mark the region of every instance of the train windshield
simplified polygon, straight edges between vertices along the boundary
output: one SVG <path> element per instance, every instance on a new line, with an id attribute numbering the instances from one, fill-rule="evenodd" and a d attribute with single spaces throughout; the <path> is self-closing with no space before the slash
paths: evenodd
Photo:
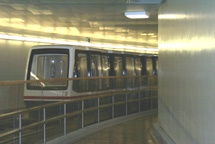
<path id="1" fill-rule="evenodd" d="M 37 53 L 33 53 L 31 56 L 30 64 L 29 65 L 28 80 L 37 80 L 50 79 L 54 79 L 67 78 L 68 76 L 68 54 L 64 53 L 57 53 L 55 50 L 53 54 L 52 52 L 48 50 L 44 53 L 40 53 L 42 52 Z M 51 82 L 47 82 L 33 83 L 28 85 L 28 87 L 32 88 L 36 88 L 55 89 L 61 89 L 66 86 L 67 86 L 67 82 L 65 81 L 49 81 Z"/>

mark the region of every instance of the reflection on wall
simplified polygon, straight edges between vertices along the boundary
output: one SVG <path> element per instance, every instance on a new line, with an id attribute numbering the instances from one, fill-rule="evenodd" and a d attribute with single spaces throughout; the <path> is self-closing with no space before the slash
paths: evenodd
<path id="1" fill-rule="evenodd" d="M 215 139 L 214 135 L 215 131 L 215 117 L 214 113 L 215 105 L 215 99 L 214 95 L 215 91 L 214 84 L 215 86 L 215 45 L 214 41 L 215 33 L 215 19 L 214 15 L 215 11 L 214 7 L 215 5 L 215 1 L 211 0 L 168 0 L 160 7 L 159 14 L 159 84 L 159 123 L 166 133 L 174 140 L 176 144 L 210 144 L 214 143 Z"/>
<path id="2" fill-rule="evenodd" d="M 17 85 L 8 85 L 0 86 L 0 114 L 1 114 L 21 109 L 25 107 L 23 98 L 24 92 L 24 85 L 20 84 L 19 85 L 15 84 Z"/>
<path id="3" fill-rule="evenodd" d="M 32 46 L 45 44 L 41 43 L 25 42 L 20 41 L 4 40 L 0 40 L 0 51 L 1 49 L 0 58 L 0 81 L 22 80 L 24 80 L 24 75 L 26 67 L 27 58 L 29 50 Z"/>

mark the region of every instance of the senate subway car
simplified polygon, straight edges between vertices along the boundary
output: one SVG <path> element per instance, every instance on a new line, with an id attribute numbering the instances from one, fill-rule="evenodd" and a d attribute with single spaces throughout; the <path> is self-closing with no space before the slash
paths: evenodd
<path id="1" fill-rule="evenodd" d="M 26 72 L 25 76 L 26 80 L 40 80 L 51 79 L 54 81 L 35 82 L 29 83 L 25 85 L 24 92 L 24 98 L 25 102 L 52 101 L 68 100 L 87 95 L 91 95 L 100 93 L 104 93 L 113 90 L 122 89 L 125 81 L 114 79 L 115 80 L 108 79 L 104 79 L 105 77 L 114 76 L 132 76 L 153 75 L 157 75 L 158 67 L 158 57 L 153 55 L 147 55 L 136 53 L 113 51 L 104 50 L 86 47 L 75 46 L 59 45 L 49 45 L 45 46 L 36 46 L 31 48 L 29 52 L 28 60 L 26 68 Z M 88 78 L 91 77 L 100 77 L 100 80 L 93 79 L 79 79 L 81 78 Z M 76 78 L 80 80 L 64 80 L 68 78 Z M 134 88 L 136 85 L 133 85 Z"/>

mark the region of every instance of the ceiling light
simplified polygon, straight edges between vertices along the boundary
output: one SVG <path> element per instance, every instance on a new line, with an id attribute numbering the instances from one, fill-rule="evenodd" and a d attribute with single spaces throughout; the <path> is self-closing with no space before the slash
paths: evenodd
<path id="1" fill-rule="evenodd" d="M 145 11 L 139 12 L 141 11 L 136 12 L 138 11 L 128 11 L 130 12 L 125 12 L 125 16 L 131 19 L 138 19 L 149 18 L 149 14 L 148 16 Z"/>
<path id="2" fill-rule="evenodd" d="M 152 36 L 153 35 L 155 34 L 153 33 L 148 33 L 148 35 Z"/>
<path id="3" fill-rule="evenodd" d="M 162 14 L 157 17 L 160 19 L 183 19 L 187 18 L 187 15 L 179 14 L 163 14 L 162 16 Z"/>
<path id="4" fill-rule="evenodd" d="M 133 4 L 159 4 L 164 0 L 127 0 L 127 3 L 131 4 L 135 3 Z"/>
<path id="5" fill-rule="evenodd" d="M 141 33 L 141 35 L 146 36 L 148 34 L 146 33 Z"/>

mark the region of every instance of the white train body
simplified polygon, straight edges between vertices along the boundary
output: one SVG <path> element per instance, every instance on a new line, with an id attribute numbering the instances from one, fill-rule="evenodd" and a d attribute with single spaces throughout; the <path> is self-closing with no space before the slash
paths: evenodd
<path id="1" fill-rule="evenodd" d="M 38 46 L 32 47 L 29 53 L 25 76 L 26 80 L 58 79 L 78 77 L 91 77 L 114 76 L 135 76 L 139 75 L 156 74 L 157 70 L 157 57 L 148 56 L 145 62 L 148 65 L 142 63 L 142 57 L 146 58 L 140 54 L 135 53 L 131 53 L 115 52 L 90 48 L 85 47 L 71 46 L 66 46 L 50 45 L 48 46 Z M 24 92 L 24 101 L 52 101 L 67 100 L 82 96 L 91 95 L 95 94 L 102 93 L 109 91 L 108 89 L 104 89 L 99 91 L 89 91 L 85 90 L 83 84 L 83 87 L 79 87 L 80 90 L 75 90 L 74 82 L 72 80 L 68 81 L 62 81 L 46 82 L 30 83 L 25 85 Z M 107 87 L 106 85 L 103 86 Z"/>

